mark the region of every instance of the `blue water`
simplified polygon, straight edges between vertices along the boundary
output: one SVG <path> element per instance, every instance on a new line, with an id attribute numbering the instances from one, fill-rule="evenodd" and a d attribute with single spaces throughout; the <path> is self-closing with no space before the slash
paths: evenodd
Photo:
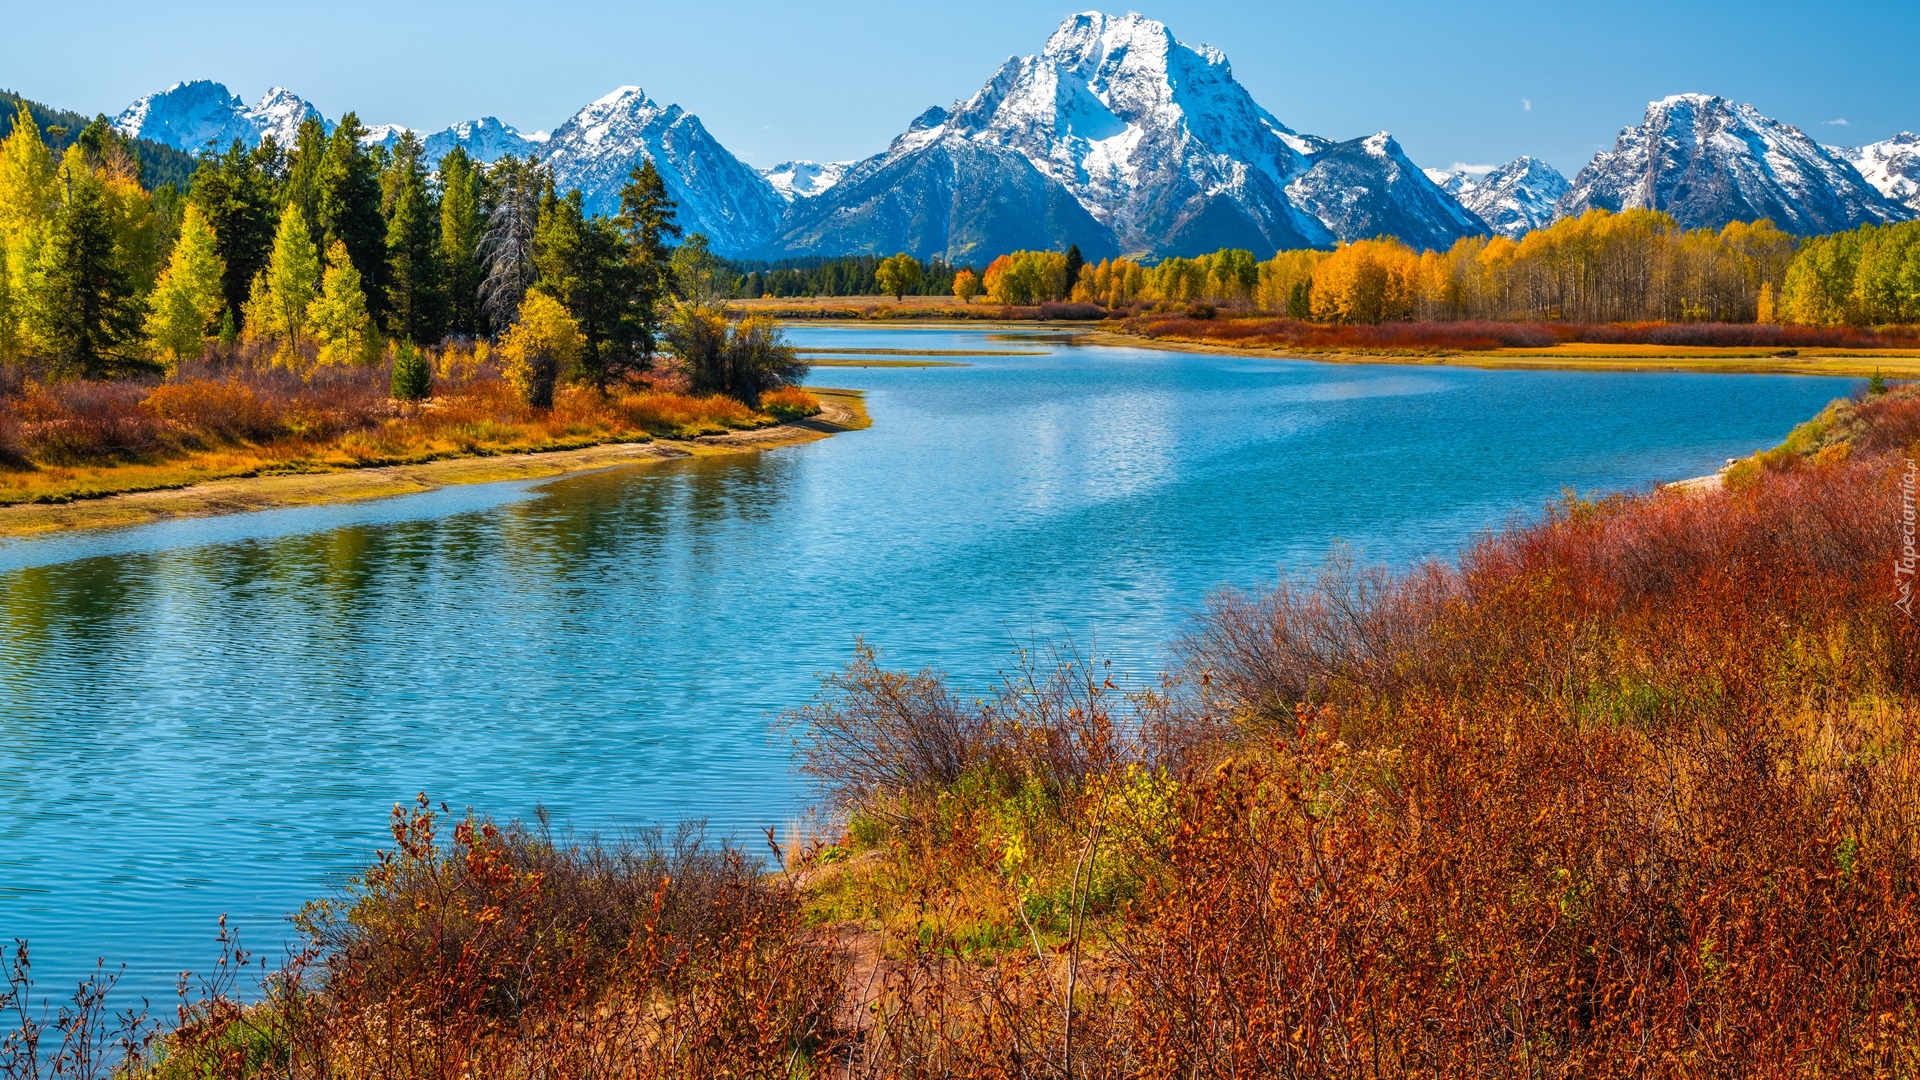
<path id="1" fill-rule="evenodd" d="M 1218 584 L 1256 585 L 1319 562 L 1337 539 L 1389 564 L 1452 554 L 1479 532 L 1534 512 L 1563 491 L 1629 490 L 1699 474 L 1778 439 L 1851 384 L 1815 378 L 1483 371 L 1428 367 L 1348 366 L 1068 346 L 1048 337 L 1006 340 L 971 331 L 806 328 L 793 336 L 809 348 L 1023 348 L 1043 355 L 975 358 L 966 368 L 820 368 L 815 382 L 866 389 L 874 428 L 758 455 L 619 469 L 552 482 L 473 486 L 361 505 L 299 509 L 0 545 L 0 937 L 30 937 L 48 990 L 100 957 L 130 964 L 127 986 L 163 1001 L 179 969 L 211 962 L 216 917 L 224 911 L 256 947 L 282 940 L 285 914 L 363 864 L 383 838 L 387 809 L 417 793 L 509 817 L 544 806 L 582 829 L 707 816 L 717 831 L 749 836 L 793 818 L 806 798 L 769 716 L 808 699 L 817 674 L 845 663 L 861 634 L 896 665 L 936 664 L 981 681 L 1022 641 L 1066 633 L 1134 675 L 1150 674 L 1190 612 Z"/>

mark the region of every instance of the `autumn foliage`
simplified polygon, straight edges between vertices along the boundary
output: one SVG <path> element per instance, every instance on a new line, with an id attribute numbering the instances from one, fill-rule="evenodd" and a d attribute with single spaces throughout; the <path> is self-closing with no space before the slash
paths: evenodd
<path id="1" fill-rule="evenodd" d="M 1894 600 L 1906 460 L 1920 445 L 1920 394 L 1898 389 L 1839 404 L 1717 488 L 1559 502 L 1539 520 L 1475 542 L 1454 561 L 1388 572 L 1336 554 L 1317 575 L 1215 596 L 1176 647 L 1177 665 L 1156 685 L 1127 688 L 1102 664 L 1061 645 L 1024 655 L 985 693 L 932 672 L 891 671 L 866 650 L 791 721 L 802 769 L 820 783 L 825 820 L 761 867 L 737 850 L 653 837 L 608 844 L 415 807 L 395 808 L 393 848 L 343 892 L 301 914 L 307 946 L 247 1005 L 217 994 L 189 1003 L 143 1067 L 156 1076 L 855 1076 L 860 1077 L 1915 1076 L 1920 1058 L 1920 631 Z"/>

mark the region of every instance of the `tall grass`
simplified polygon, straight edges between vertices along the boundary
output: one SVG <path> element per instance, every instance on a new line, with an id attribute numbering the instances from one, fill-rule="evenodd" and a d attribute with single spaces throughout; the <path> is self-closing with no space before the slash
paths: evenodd
<path id="1" fill-rule="evenodd" d="M 1630 345 L 1772 349 L 1827 348 L 1920 348 L 1920 328 L 1807 327 L 1769 324 L 1657 323 L 1586 324 L 1553 322 L 1450 321 L 1406 322 L 1339 326 L 1267 317 L 1193 318 L 1181 311 L 1163 312 L 1148 309 L 1128 317 L 1127 329 L 1151 338 L 1177 338 L 1246 345 L 1341 351 L 1488 351 L 1504 348 L 1544 348 L 1566 344 Z"/>
<path id="2" fill-rule="evenodd" d="M 1904 464 L 1920 434 L 1920 396 L 1901 390 L 1835 407 L 1818 430 L 1712 492 L 1660 492 L 1558 504 L 1542 521 L 1478 541 L 1456 560 L 1389 573 L 1336 556 L 1316 577 L 1216 596 L 1178 645 L 1180 666 L 1154 687 L 1120 687 L 1101 664 L 1066 649 L 1023 656 L 988 695 L 964 694 L 937 672 L 892 672 L 866 649 L 792 720 L 803 770 L 819 782 L 835 832 L 762 871 L 737 850 L 647 838 L 626 846 L 564 840 L 534 827 L 448 819 L 421 803 L 394 811 L 394 847 L 342 894 L 301 914 L 307 949 L 271 978 L 258 1005 L 202 993 L 138 1067 L 156 1075 L 382 1076 L 1337 1077 L 1899 1077 L 1920 1072 L 1920 632 L 1893 602 Z M 137 1052 L 152 1027 L 120 1037 Z M 112 1026 L 93 1009 L 96 1044 Z"/>
<path id="3" fill-rule="evenodd" d="M 0 382 L 0 502 L 64 498 L 242 472 L 397 463 L 448 455 L 565 448 L 603 442 L 706 435 L 759 427 L 819 411 L 817 399 L 798 389 L 774 396 L 765 412 L 726 397 L 690 395 L 669 375 L 602 393 L 577 387 L 562 391 L 551 410 L 533 410 L 516 397 L 489 364 L 465 355 L 442 357 L 433 399 L 414 407 L 390 401 L 385 369 L 318 366 L 301 375 L 283 368 L 217 360 L 184 365 L 173 377 L 108 382 L 38 381 L 17 372 Z"/>

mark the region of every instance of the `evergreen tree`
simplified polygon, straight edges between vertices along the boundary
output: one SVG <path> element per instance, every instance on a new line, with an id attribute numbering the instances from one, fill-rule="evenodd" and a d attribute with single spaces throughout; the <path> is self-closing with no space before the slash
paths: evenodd
<path id="1" fill-rule="evenodd" d="M 551 192 L 551 175 L 530 156 L 525 159 L 506 157 L 495 163 L 490 177 L 495 197 L 479 252 L 484 271 L 480 294 L 482 308 L 495 332 L 503 331 L 517 320 L 527 293 L 539 276 L 534 262 L 541 203 Z"/>
<path id="2" fill-rule="evenodd" d="M 693 233 L 673 252 L 670 262 L 674 295 L 688 301 L 698 303 L 710 303 L 721 295 L 721 268 L 718 258 L 711 252 L 707 237 L 700 233 Z"/>
<path id="3" fill-rule="evenodd" d="M 388 168 L 393 194 L 387 232 L 388 272 L 388 331 L 404 341 L 436 342 L 445 334 L 445 301 L 441 263 L 440 212 L 428 188 L 426 170 L 420 159 L 423 148 L 416 135 L 408 131 L 400 141 Z"/>
<path id="4" fill-rule="evenodd" d="M 675 220 L 676 208 L 653 161 L 649 157 L 633 169 L 620 192 L 620 213 L 615 222 L 625 234 L 633 297 L 632 324 L 636 346 L 641 362 L 649 362 L 657 349 L 662 325 L 662 310 L 671 293 L 673 248 L 670 242 L 683 234 Z"/>
<path id="5" fill-rule="evenodd" d="M 1066 285 L 1067 295 L 1071 296 L 1073 288 L 1079 283 L 1082 269 L 1085 265 L 1084 256 L 1076 244 L 1072 244 L 1065 254 L 1066 260 Z"/>
<path id="6" fill-rule="evenodd" d="M 152 295 L 147 330 L 154 352 L 170 365 L 199 358 L 204 352 L 210 334 L 217 332 L 225 306 L 223 283 L 225 268 L 218 253 L 218 239 L 200 209 L 189 206 L 169 262 Z"/>
<path id="7" fill-rule="evenodd" d="M 639 346 L 640 331 L 636 324 L 633 276 L 621 230 L 605 219 L 585 216 L 581 194 L 576 190 L 561 199 L 550 194 L 543 200 L 535 240 L 535 259 L 541 290 L 561 302 L 574 318 L 583 342 L 576 373 L 584 381 L 603 391 L 609 381 L 626 376 L 645 356 Z"/>
<path id="8" fill-rule="evenodd" d="M 283 202 L 299 205 L 304 220 L 311 226 L 325 227 L 321 204 L 321 181 L 323 164 L 331 143 L 321 119 L 310 115 L 302 121 L 297 131 L 295 144 L 288 158 L 286 182 L 282 194 Z"/>
<path id="9" fill-rule="evenodd" d="M 342 241 L 362 279 L 370 312 L 378 324 L 384 325 L 387 245 L 387 224 L 382 214 L 382 197 L 379 167 L 359 141 L 367 134 L 354 113 L 348 113 L 329 137 L 318 175 L 320 218 L 317 226 L 330 247 L 332 240 Z"/>
<path id="10" fill-rule="evenodd" d="M 297 206 L 290 205 L 283 211 L 268 268 L 261 279 L 264 285 L 264 303 L 259 316 L 265 320 L 254 332 L 282 343 L 278 355 L 284 361 L 298 360 L 298 342 L 307 330 L 307 313 L 316 296 L 321 277 L 318 253 L 310 232 Z"/>
<path id="11" fill-rule="evenodd" d="M 271 174 L 263 166 L 266 161 L 235 140 L 224 154 L 205 156 L 194 176 L 188 202 L 199 208 L 216 235 L 218 254 L 224 266 L 223 295 L 229 311 L 241 311 L 249 297 L 250 284 L 266 265 L 272 248 L 278 214 Z"/>
<path id="12" fill-rule="evenodd" d="M 32 306 L 36 335 L 56 370 L 88 378 L 103 378 L 146 366 L 139 356 L 141 314 L 133 286 L 117 253 L 103 183 L 89 173 L 62 168 L 62 203 L 55 212 L 41 256 L 36 302 Z"/>
<path id="13" fill-rule="evenodd" d="M 431 397 L 432 381 L 432 370 L 425 355 L 411 341 L 403 341 L 397 346 L 390 379 L 390 396 L 397 401 L 415 402 Z"/>
<path id="14" fill-rule="evenodd" d="M 483 175 L 463 148 L 456 146 L 439 161 L 441 195 L 440 218 L 440 245 L 450 330 L 457 335 L 478 335 L 482 326 L 478 295 L 482 276 L 479 253 L 484 224 L 482 200 Z"/>
<path id="15" fill-rule="evenodd" d="M 307 323 L 320 346 L 320 362 L 330 364 L 370 364 L 378 360 L 379 340 L 372 327 L 361 278 L 342 242 L 334 240 L 328 250 L 321 293 L 307 309 Z"/>

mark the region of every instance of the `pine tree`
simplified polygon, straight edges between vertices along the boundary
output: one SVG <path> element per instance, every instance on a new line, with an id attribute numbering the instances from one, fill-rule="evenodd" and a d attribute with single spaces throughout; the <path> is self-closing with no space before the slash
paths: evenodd
<path id="1" fill-rule="evenodd" d="M 563 304 L 575 320 L 583 342 L 576 373 L 584 381 L 604 390 L 608 383 L 634 369 L 644 354 L 639 344 L 642 331 L 635 316 L 635 291 L 623 236 L 609 220 L 585 216 L 581 194 L 575 190 L 562 199 L 549 193 L 542 203 L 535 239 L 535 260 L 541 290 Z"/>
<path id="2" fill-rule="evenodd" d="M 424 400 L 431 396 L 432 382 L 432 370 L 425 355 L 409 341 L 402 341 L 396 348 L 395 356 L 390 379 L 390 396 L 397 401 L 414 402 Z"/>
<path id="3" fill-rule="evenodd" d="M 526 159 L 504 158 L 494 164 L 491 175 L 495 197 L 479 252 L 485 273 L 480 290 L 482 307 L 495 333 L 514 325 L 526 295 L 539 276 L 534 262 L 540 207 L 551 192 L 551 175 L 530 156 Z"/>
<path id="4" fill-rule="evenodd" d="M 354 113 L 348 113 L 329 137 L 318 176 L 320 219 L 317 226 L 330 247 L 332 240 L 342 241 L 362 279 L 370 312 L 378 324 L 384 325 L 387 245 L 387 224 L 382 214 L 382 197 L 379 167 L 359 141 L 367 134 Z"/>
<path id="5" fill-rule="evenodd" d="M 416 135 L 408 131 L 397 146 L 389 168 L 393 195 L 387 230 L 388 280 L 387 326 L 390 333 L 403 341 L 428 342 L 440 340 L 445 331 L 445 301 L 442 281 L 439 207 L 434 205 L 421 159 L 422 147 Z"/>
<path id="6" fill-rule="evenodd" d="M 1067 295 L 1071 295 L 1072 288 L 1079 283 L 1081 272 L 1085 265 L 1084 256 L 1076 244 L 1072 244 L 1065 254 L 1066 286 Z"/>
<path id="7" fill-rule="evenodd" d="M 35 285 L 38 294 L 30 310 L 36 338 L 57 371 L 97 379 L 146 367 L 139 354 L 141 313 L 135 292 L 114 244 L 113 230 L 102 181 L 87 172 L 61 169 L 62 201 L 48 230 Z"/>
<path id="8" fill-rule="evenodd" d="M 307 226 L 297 206 L 289 205 L 282 214 L 270 261 L 264 276 L 265 304 L 260 314 L 266 321 L 254 332 L 282 342 L 277 356 L 284 362 L 297 361 L 299 341 L 307 331 L 306 315 L 316 296 L 321 277 L 318 253 Z"/>
<path id="9" fill-rule="evenodd" d="M 229 311 L 244 311 L 253 280 L 268 265 L 278 219 L 272 175 L 263 167 L 267 159 L 249 151 L 237 139 L 224 154 L 205 156 L 192 181 L 189 203 L 198 207 L 216 234 L 218 253 L 224 265 L 223 294 Z"/>
<path id="10" fill-rule="evenodd" d="M 299 125 L 294 146 L 288 157 L 286 184 L 281 194 L 283 202 L 297 204 L 310 227 L 324 224 L 321 205 L 321 181 L 323 165 L 330 143 L 324 124 L 318 117 L 309 116 Z"/>
<path id="11" fill-rule="evenodd" d="M 370 364 L 377 360 L 379 347 L 367 308 L 362 280 L 343 243 L 335 239 L 329 246 L 321 294 L 308 308 L 307 324 L 320 345 L 319 361 L 328 364 Z"/>
<path id="12" fill-rule="evenodd" d="M 167 267 L 153 292 L 147 330 L 154 351 L 171 366 L 202 356 L 210 333 L 217 332 L 226 305 L 223 290 L 225 267 L 218 253 L 218 240 L 201 210 L 189 205 Z"/>
<path id="13" fill-rule="evenodd" d="M 479 254 L 484 222 L 482 210 L 482 175 L 463 148 L 456 146 L 440 159 L 438 168 L 441 188 L 440 240 L 450 331 L 460 335 L 477 335 L 480 330 L 479 290 L 482 276 Z"/>
<path id="14" fill-rule="evenodd" d="M 671 294 L 673 249 L 670 241 L 680 238 L 682 231 L 675 221 L 676 208 L 653 161 L 649 157 L 633 169 L 620 192 L 620 215 L 615 219 L 627 240 L 627 258 L 634 295 L 632 323 L 640 362 L 649 362 L 659 345 L 663 308 Z"/>

